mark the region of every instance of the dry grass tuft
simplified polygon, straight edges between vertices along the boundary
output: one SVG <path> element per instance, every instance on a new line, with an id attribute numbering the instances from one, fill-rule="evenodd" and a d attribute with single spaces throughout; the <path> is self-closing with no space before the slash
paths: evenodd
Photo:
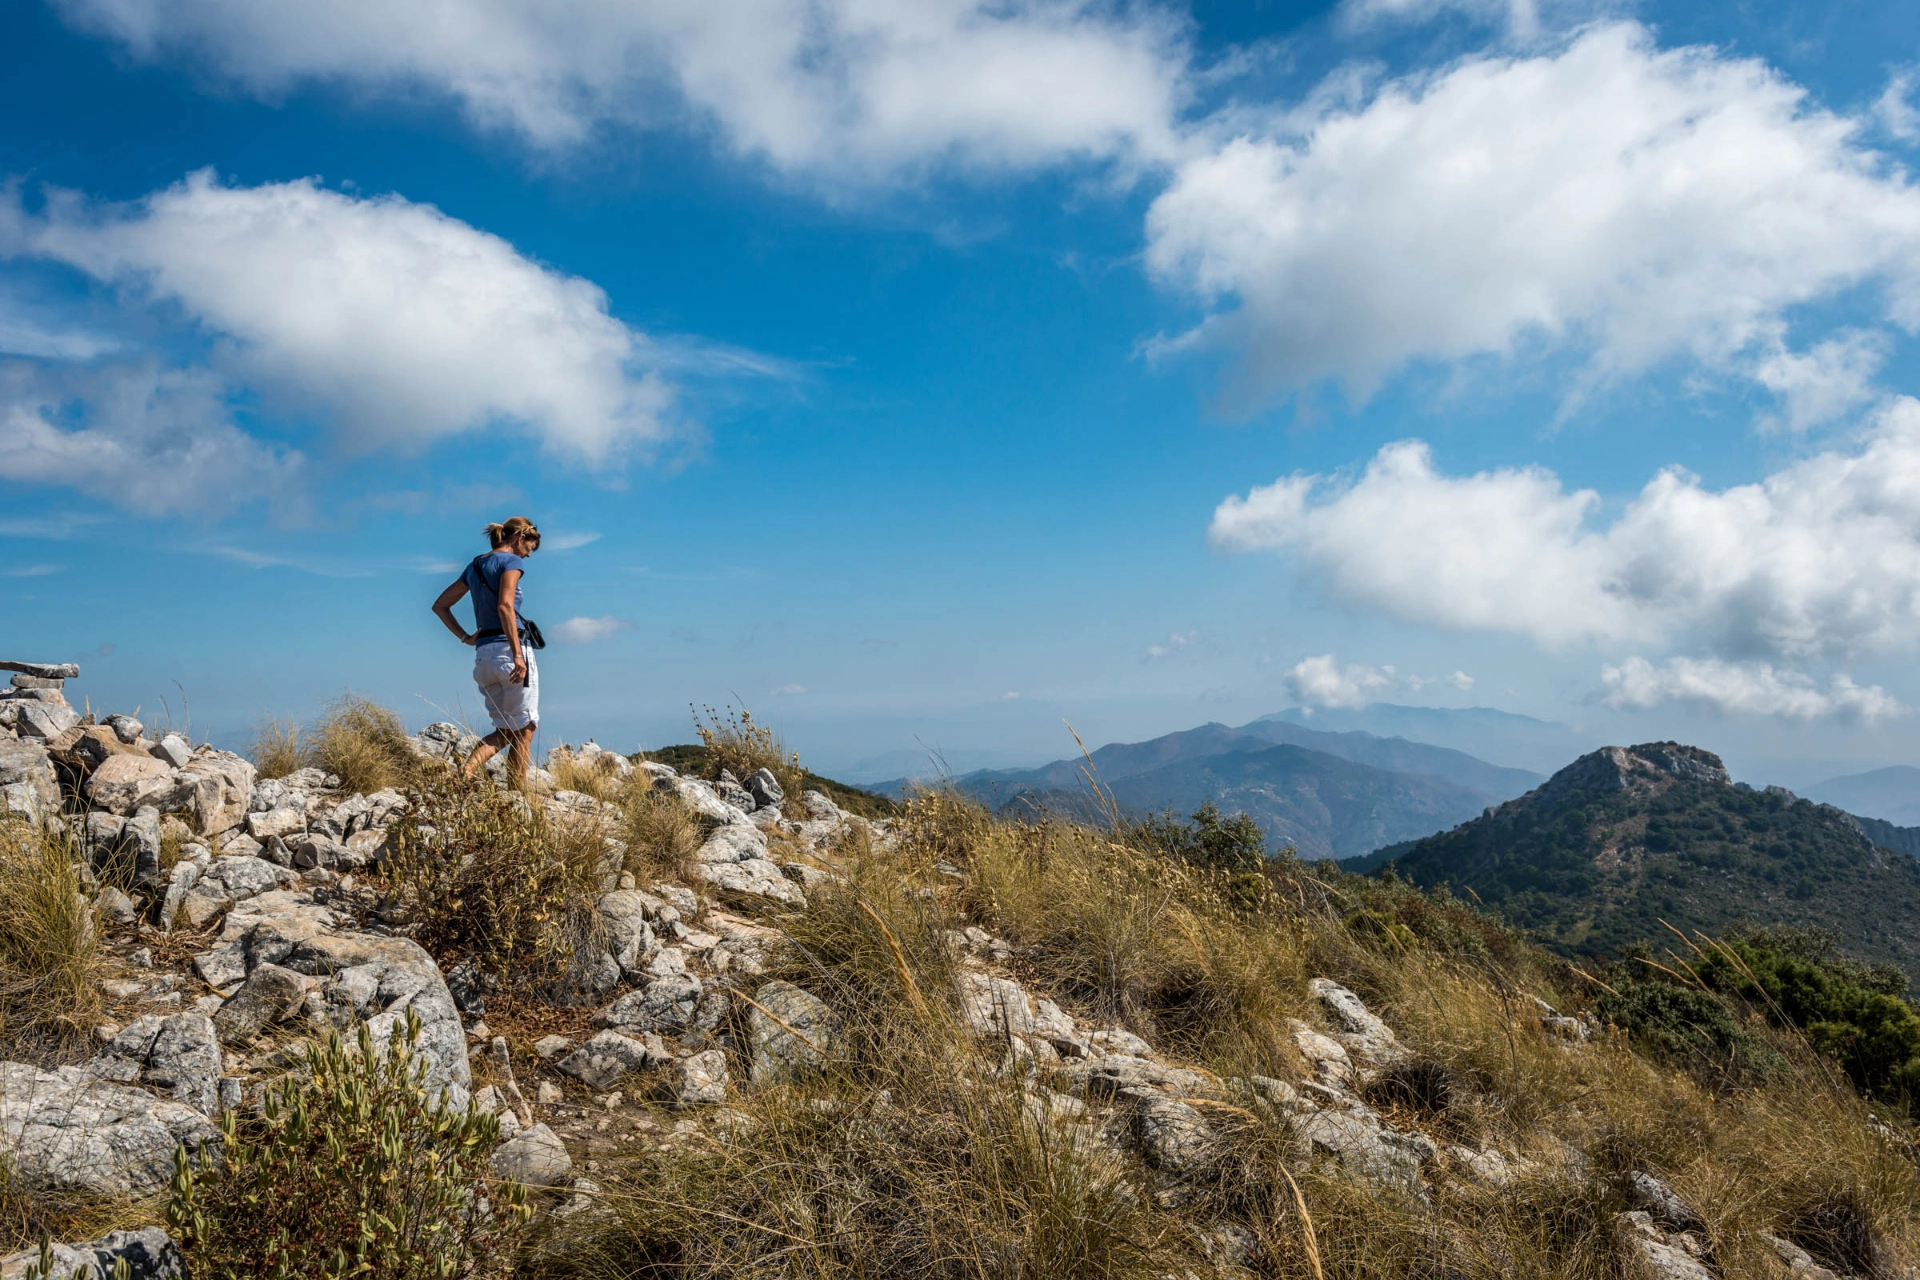
<path id="1" fill-rule="evenodd" d="M 0 1042 L 11 1051 L 29 1047 L 59 1053 L 80 1049 L 104 1012 L 99 978 L 99 930 L 94 907 L 85 893 L 75 851 L 69 842 L 18 820 L 0 819 Z"/>
<path id="2" fill-rule="evenodd" d="M 652 790 L 644 774 L 637 774 L 619 800 L 624 825 L 620 835 L 628 847 L 625 869 L 634 873 L 642 883 L 680 876 L 680 867 L 699 847 L 705 835 L 698 820 L 675 798 Z"/>
<path id="3" fill-rule="evenodd" d="M 404 784 L 412 774 L 417 761 L 408 743 L 404 724 L 394 712 L 362 696 L 348 693 L 330 705 L 310 736 L 311 763 L 340 778 L 342 787 L 351 792 L 368 793 Z"/>
<path id="4" fill-rule="evenodd" d="M 606 752 L 582 758 L 565 749 L 550 753 L 546 766 L 553 779 L 553 786 L 556 791 L 577 791 L 603 801 L 617 801 L 627 786 L 616 775 L 618 755 Z"/>
<path id="5" fill-rule="evenodd" d="M 290 721 L 267 719 L 256 724 L 254 738 L 249 753 L 261 779 L 282 778 L 302 768 L 307 762 L 308 749 L 298 725 Z"/>

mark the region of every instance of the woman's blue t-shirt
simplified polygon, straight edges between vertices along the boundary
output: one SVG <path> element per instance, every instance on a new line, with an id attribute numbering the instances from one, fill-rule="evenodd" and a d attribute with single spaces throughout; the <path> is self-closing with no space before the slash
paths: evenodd
<path id="1" fill-rule="evenodd" d="M 476 631 L 499 631 L 501 627 L 499 615 L 499 581 L 507 570 L 522 570 L 522 583 L 524 579 L 524 559 L 507 551 L 494 551 L 470 564 L 464 576 L 474 606 Z M 516 618 L 521 616 L 522 592 L 518 581 L 515 588 L 514 608 Z"/>

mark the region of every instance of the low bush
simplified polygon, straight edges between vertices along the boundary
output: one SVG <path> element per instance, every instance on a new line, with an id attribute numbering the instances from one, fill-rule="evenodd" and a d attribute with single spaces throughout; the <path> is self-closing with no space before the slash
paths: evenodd
<path id="1" fill-rule="evenodd" d="M 91 899 L 85 894 L 77 853 L 68 840 L 17 819 L 0 818 L 0 1044 L 10 1050 L 29 1047 L 58 1052 L 80 1050 L 102 1014 L 98 920 Z"/>
<path id="2" fill-rule="evenodd" d="M 413 772 L 416 760 L 403 722 L 394 712 L 362 696 L 349 693 L 330 704 L 310 736 L 311 764 L 339 777 L 343 788 L 352 792 L 368 793 L 404 784 Z"/>
<path id="3" fill-rule="evenodd" d="M 1252 872 L 1265 865 L 1267 851 L 1265 835 L 1251 817 L 1244 813 L 1224 818 L 1215 802 L 1209 800 L 1182 822 L 1169 812 L 1146 817 L 1133 828 L 1134 839 L 1162 849 L 1169 855 L 1210 868 L 1231 872 Z"/>
<path id="4" fill-rule="evenodd" d="M 463 958 L 522 987 L 559 976 L 597 927 L 596 904 L 607 868 L 606 834 L 592 816 L 565 823 L 553 821 L 516 794 L 465 778 L 445 767 L 422 771 L 409 793 L 411 805 L 407 818 L 391 827 L 382 873 L 392 912 L 406 916 L 415 938 L 446 965 Z"/>
<path id="5" fill-rule="evenodd" d="M 411 1012 L 382 1046 L 363 1024 L 352 1048 L 336 1033 L 307 1049 L 304 1073 L 270 1084 L 259 1112 L 228 1111 L 222 1119 L 224 1148 L 198 1168 L 179 1150 L 166 1215 L 196 1280 L 340 1280 L 353 1275 L 418 1280 L 505 1274 L 506 1249 L 528 1216 L 522 1189 L 492 1180 L 486 1162 L 499 1137 L 498 1120 L 471 1107 L 457 1109 L 423 1084 L 427 1063 L 415 1054 L 421 1023 Z"/>
<path id="6" fill-rule="evenodd" d="M 619 801 L 624 826 L 620 836 L 629 847 L 625 866 L 644 882 L 680 876 L 680 865 L 698 849 L 704 837 L 700 823 L 677 797 L 656 792 L 639 780 L 629 786 Z"/>

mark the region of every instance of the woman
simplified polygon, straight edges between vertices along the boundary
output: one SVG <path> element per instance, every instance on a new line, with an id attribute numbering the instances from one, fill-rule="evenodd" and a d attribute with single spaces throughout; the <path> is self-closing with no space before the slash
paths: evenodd
<path id="1" fill-rule="evenodd" d="M 464 764 L 463 774 L 470 779 L 503 745 L 509 749 L 509 768 L 515 787 L 524 789 L 532 739 L 537 727 L 538 671 L 528 646 L 520 611 L 524 563 L 540 546 L 540 532 L 527 517 L 517 516 L 485 528 L 493 551 L 472 561 L 460 578 L 448 586 L 434 603 L 433 611 L 462 643 L 476 646 L 474 678 L 485 701 L 494 730 L 477 745 Z M 469 635 L 453 616 L 452 607 L 469 592 L 473 598 L 476 631 Z"/>

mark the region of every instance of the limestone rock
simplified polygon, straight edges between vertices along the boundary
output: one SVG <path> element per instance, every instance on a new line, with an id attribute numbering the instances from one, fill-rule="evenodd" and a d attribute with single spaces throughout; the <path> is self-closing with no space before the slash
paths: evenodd
<path id="1" fill-rule="evenodd" d="M 1296 1019 L 1289 1019 L 1289 1025 L 1295 1045 L 1321 1082 L 1343 1087 L 1353 1073 L 1353 1064 L 1345 1047 L 1338 1042 L 1314 1030 Z"/>
<path id="2" fill-rule="evenodd" d="M 213 1024 L 206 1014 L 197 1011 L 164 1017 L 146 1015 L 121 1030 L 86 1067 L 89 1074 L 98 1079 L 122 1083 L 143 1083 L 211 1117 L 220 1111 L 219 1085 L 224 1062 Z"/>
<path id="3" fill-rule="evenodd" d="M 594 1016 L 595 1025 L 607 1027 L 632 1035 L 648 1032 L 676 1034 L 690 1025 L 703 990 L 700 978 L 690 974 L 681 973 L 655 978 L 642 989 L 627 993 Z"/>
<path id="4" fill-rule="evenodd" d="M 609 951 L 623 972 L 630 976 L 639 972 L 658 945 L 648 920 L 649 916 L 657 913 L 658 899 L 634 889 L 620 889 L 602 895 L 598 903 L 599 914 L 607 936 Z"/>
<path id="5" fill-rule="evenodd" d="M 562 1140 L 545 1124 L 536 1124 L 522 1131 L 499 1146 L 490 1157 L 490 1167 L 498 1177 L 531 1186 L 554 1187 L 569 1185 L 572 1173 L 572 1161 Z"/>
<path id="6" fill-rule="evenodd" d="M 1435 1145 L 1422 1135 L 1399 1134 L 1358 1114 L 1323 1109 L 1304 1118 L 1298 1128 L 1317 1150 L 1335 1158 L 1348 1173 L 1386 1189 L 1395 1190 L 1421 1201 L 1426 1196 L 1420 1177 L 1421 1168 L 1436 1155 Z"/>
<path id="7" fill-rule="evenodd" d="M 650 1062 L 671 1060 L 663 1045 L 656 1052 L 647 1044 L 610 1030 L 601 1032 L 556 1064 L 557 1069 L 594 1089 L 604 1091 L 613 1087 L 628 1071 L 645 1068 Z"/>
<path id="8" fill-rule="evenodd" d="M 711 787 L 699 780 L 676 776 L 656 776 L 653 785 L 655 790 L 675 794 L 685 806 L 699 816 L 721 823 L 728 823 L 743 815 L 739 810 L 724 803 Z"/>
<path id="9" fill-rule="evenodd" d="M 90 802 L 98 808 L 120 816 L 129 816 L 155 796 L 172 790 L 174 767 L 161 759 L 131 754 L 115 754 L 104 761 L 87 780 L 85 787 Z"/>
<path id="10" fill-rule="evenodd" d="M 758 1084 L 789 1080 L 803 1071 L 821 1065 L 833 1039 L 833 1020 L 828 1006 L 812 994 L 788 982 L 776 981 L 764 984 L 754 992 L 747 1014 L 751 1078 Z"/>
<path id="11" fill-rule="evenodd" d="M 128 1280 L 182 1280 L 186 1272 L 182 1252 L 163 1228 L 149 1227 L 136 1231 L 117 1231 L 96 1240 L 73 1246 L 56 1243 L 50 1246 L 54 1270 L 40 1280 L 113 1280 L 116 1264 L 126 1263 Z M 40 1251 L 37 1246 L 0 1258 L 0 1280 L 22 1280 L 30 1274 L 38 1274 Z"/>
<path id="12" fill-rule="evenodd" d="M 124 745 L 132 746 L 139 741 L 144 731 L 144 725 L 133 716 L 122 714 L 107 716 L 102 723 L 112 729 L 118 741 Z"/>
<path id="13" fill-rule="evenodd" d="M 694 876 L 744 907 L 787 907 L 806 909 L 806 899 L 801 889 L 786 878 L 778 866 L 762 857 L 738 862 L 695 862 L 688 868 Z"/>
<path id="14" fill-rule="evenodd" d="M 1337 1038 L 1351 1052 L 1376 1065 L 1385 1065 L 1406 1058 L 1408 1053 L 1387 1024 L 1367 1009 L 1362 1001 L 1350 990 L 1326 978 L 1314 978 L 1308 988 L 1342 1029 Z"/>
<path id="15" fill-rule="evenodd" d="M 1012 1036 L 1037 1037 L 1051 1044 L 1080 1045 L 1073 1020 L 1048 999 L 1035 999 L 1013 980 L 964 969 L 955 979 L 961 1014 L 966 1029 L 976 1038 L 991 1039 Z"/>
<path id="16" fill-rule="evenodd" d="M 143 1089 L 97 1080 L 75 1066 L 47 1072 L 26 1064 L 0 1062 L 0 1157 L 6 1158 L 15 1184 L 27 1190 L 88 1191 L 106 1195 L 148 1195 L 163 1189 L 171 1178 L 176 1145 L 193 1152 L 220 1143 L 219 1132 L 200 1111 L 179 1102 L 160 1099 Z"/>
<path id="17" fill-rule="evenodd" d="M 191 778 L 194 782 L 188 805 L 195 829 L 203 835 L 218 836 L 240 825 L 247 814 L 252 794 L 256 769 L 252 763 L 233 753 L 203 746 L 195 750 L 190 760 L 180 771 L 183 780 Z"/>
<path id="18" fill-rule="evenodd" d="M 80 715 L 69 707 L 37 702 L 20 702 L 15 707 L 15 726 L 21 737 L 50 741 L 79 723 Z"/>
<path id="19" fill-rule="evenodd" d="M 751 795 L 757 806 L 778 806 L 785 798 L 783 790 L 769 769 L 761 768 L 750 775 L 742 785 Z"/>
<path id="20" fill-rule="evenodd" d="M 1719 1280 L 1712 1271 L 1686 1250 L 1667 1241 L 1646 1211 L 1632 1211 L 1621 1215 L 1618 1219 L 1629 1251 L 1638 1258 L 1645 1273 L 1653 1280 Z"/>
<path id="21" fill-rule="evenodd" d="M 1180 1100 L 1163 1096 L 1149 1098 L 1136 1108 L 1132 1117 L 1133 1134 L 1143 1157 L 1151 1166 L 1175 1173 L 1188 1173 L 1203 1167 L 1211 1158 L 1212 1132 L 1197 1110 Z"/>
<path id="22" fill-rule="evenodd" d="M 192 758 L 191 744 L 179 734 L 167 734 L 151 750 L 151 754 L 173 768 L 183 768 Z"/>
<path id="23" fill-rule="evenodd" d="M 1109 1055 L 1068 1063 L 1059 1070 L 1075 1091 L 1090 1096 L 1109 1096 L 1131 1091 L 1153 1090 L 1180 1097 L 1205 1096 L 1215 1091 L 1210 1079 L 1198 1072 L 1171 1066 L 1128 1055 Z"/>
<path id="24" fill-rule="evenodd" d="M 719 1103 L 725 1101 L 728 1079 L 726 1054 L 722 1050 L 714 1049 L 691 1055 L 677 1062 L 669 1099 L 675 1107 L 684 1109 Z"/>

